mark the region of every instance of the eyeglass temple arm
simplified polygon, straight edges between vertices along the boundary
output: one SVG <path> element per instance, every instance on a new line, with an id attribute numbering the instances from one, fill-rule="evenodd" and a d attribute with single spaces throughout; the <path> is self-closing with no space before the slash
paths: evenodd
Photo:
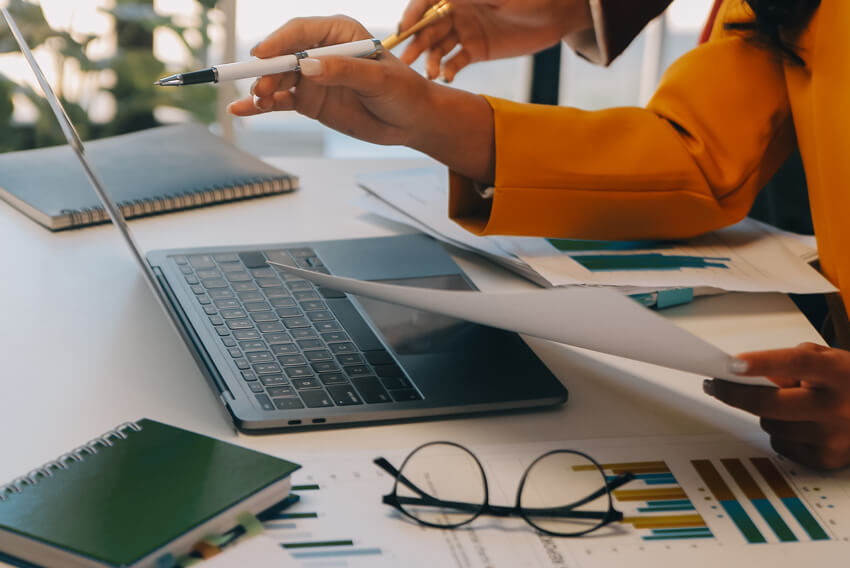
<path id="1" fill-rule="evenodd" d="M 423 491 L 410 481 L 395 467 L 383 457 L 379 457 L 372 460 L 376 465 L 394 477 L 405 486 L 419 495 L 423 500 L 431 502 L 438 502 L 440 501 Z"/>

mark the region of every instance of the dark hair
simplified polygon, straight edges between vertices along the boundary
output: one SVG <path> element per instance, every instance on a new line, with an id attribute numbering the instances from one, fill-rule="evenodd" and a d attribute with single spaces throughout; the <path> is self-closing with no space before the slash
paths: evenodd
<path id="1" fill-rule="evenodd" d="M 820 4 L 820 0 L 743 0 L 747 3 L 755 15 L 755 20 L 751 22 L 741 23 L 732 22 L 725 25 L 726 29 L 746 31 L 753 32 L 755 40 L 764 42 L 776 49 L 784 56 L 798 64 L 803 65 L 804 61 L 797 52 L 792 42 L 795 35 L 801 31 L 808 22 Z"/>

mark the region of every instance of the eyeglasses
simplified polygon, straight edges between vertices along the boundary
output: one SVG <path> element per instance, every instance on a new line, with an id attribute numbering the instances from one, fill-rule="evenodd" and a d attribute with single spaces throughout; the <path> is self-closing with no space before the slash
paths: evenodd
<path id="1" fill-rule="evenodd" d="M 375 458 L 374 463 L 395 478 L 392 493 L 383 496 L 382 502 L 395 508 L 408 518 L 428 527 L 452 529 L 466 525 L 482 515 L 503 517 L 518 516 L 540 532 L 554 536 L 574 537 L 586 534 L 623 518 L 623 513 L 614 509 L 611 492 L 635 478 L 630 471 L 608 479 L 596 460 L 581 452 L 564 449 L 547 452 L 537 458 L 526 468 L 521 476 L 514 506 L 498 506 L 489 504 L 489 486 L 482 464 L 471 451 L 453 442 L 440 441 L 425 444 L 411 451 L 398 470 L 383 457 Z"/>

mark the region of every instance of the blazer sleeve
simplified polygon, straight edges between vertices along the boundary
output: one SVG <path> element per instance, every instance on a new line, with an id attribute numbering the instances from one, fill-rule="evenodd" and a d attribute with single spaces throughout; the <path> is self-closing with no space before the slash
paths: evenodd
<path id="1" fill-rule="evenodd" d="M 495 132 L 495 179 L 492 199 L 482 199 L 469 181 L 451 172 L 449 214 L 466 229 L 478 234 L 501 234 L 614 240 L 688 238 L 737 222 L 746 216 L 757 193 L 796 144 L 781 60 L 772 51 L 731 32 L 724 32 L 718 21 L 712 40 L 683 56 L 668 69 L 647 108 L 618 108 L 590 112 L 572 108 L 522 104 L 491 98 Z M 725 6 L 737 5 L 737 0 L 730 0 Z"/>
<path id="2" fill-rule="evenodd" d="M 581 56 L 595 64 L 608 65 L 622 53 L 647 24 L 665 10 L 673 0 L 587 0 L 592 18 L 592 29 L 582 30 L 563 39 Z"/>

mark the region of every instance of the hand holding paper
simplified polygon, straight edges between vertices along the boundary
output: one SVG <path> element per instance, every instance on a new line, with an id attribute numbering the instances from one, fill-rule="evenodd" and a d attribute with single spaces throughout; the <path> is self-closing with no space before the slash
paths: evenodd
<path id="1" fill-rule="evenodd" d="M 519 333 L 711 377 L 764 386 L 776 386 L 765 378 L 737 376 L 732 370 L 737 359 L 643 307 L 636 302 L 611 289 L 587 287 L 563 287 L 522 292 L 494 293 L 437 290 L 386 284 L 323 274 L 273 262 L 268 263 L 324 287 L 437 313 Z"/>

